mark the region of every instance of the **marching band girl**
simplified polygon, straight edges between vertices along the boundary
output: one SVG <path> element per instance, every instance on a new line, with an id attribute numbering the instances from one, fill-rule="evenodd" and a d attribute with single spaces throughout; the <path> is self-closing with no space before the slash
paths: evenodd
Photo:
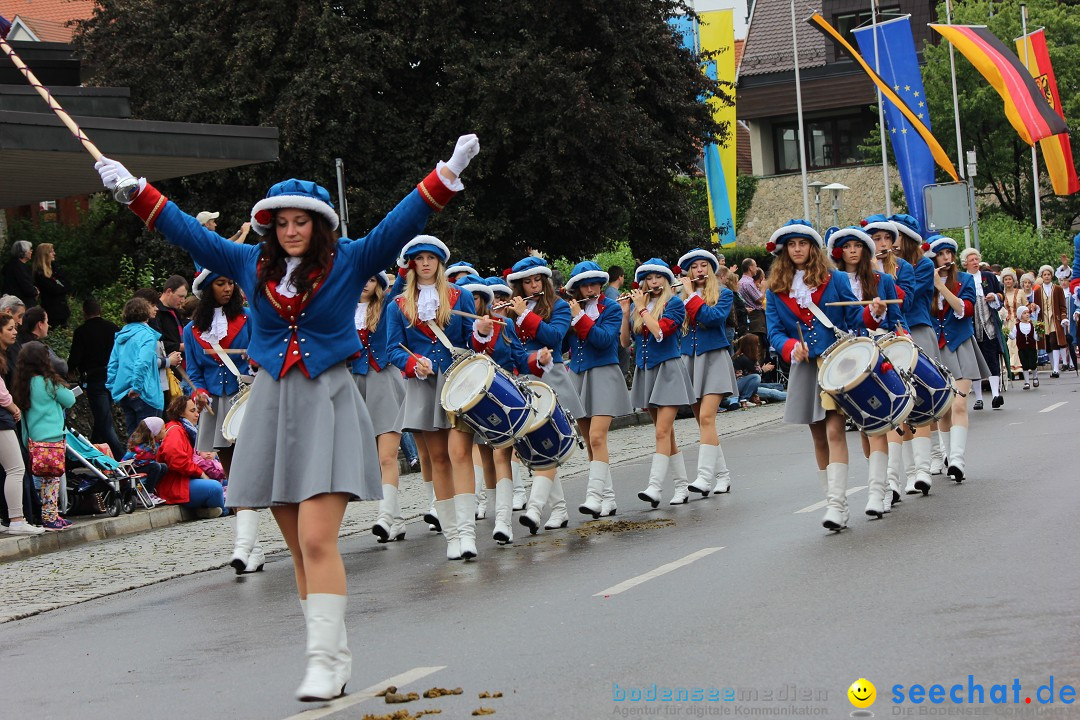
<path id="1" fill-rule="evenodd" d="M 217 452 L 226 477 L 230 477 L 233 445 L 222 433 L 223 423 L 240 388 L 239 379 L 233 368 L 241 375 L 250 375 L 251 371 L 246 355 L 234 354 L 218 355 L 215 346 L 225 349 L 247 349 L 250 342 L 250 327 L 241 294 L 232 280 L 208 269 L 202 269 L 192 283 L 192 292 L 199 300 L 192 319 L 183 330 L 184 347 L 189 349 L 187 368 L 194 389 L 193 396 L 200 410 L 208 408 L 211 412 L 200 412 L 195 450 L 201 453 Z M 234 552 L 230 564 L 237 574 L 255 572 L 263 566 L 265 556 L 258 542 L 259 515 L 255 509 L 241 508 L 236 511 Z M 226 356 L 232 367 L 226 364 Z"/>
<path id="2" fill-rule="evenodd" d="M 629 414 L 632 410 L 624 378 L 618 359 L 619 339 L 623 313 L 618 303 L 604 297 L 603 288 L 610 276 L 595 262 L 587 261 L 576 264 L 564 289 L 573 296 L 568 305 L 572 316 L 570 331 L 567 336 L 570 348 L 570 377 L 585 412 L 577 418 L 582 435 L 586 440 L 590 460 L 588 486 L 585 500 L 579 507 L 579 512 L 596 518 L 614 515 L 616 511 L 607 440 L 612 417 Z"/>
<path id="3" fill-rule="evenodd" d="M 527 504 L 528 496 L 524 482 L 525 471 L 524 467 L 517 457 L 516 453 L 512 453 L 511 457 L 512 507 L 512 511 L 524 510 Z M 507 309 L 510 305 L 509 301 L 513 294 L 513 290 L 502 276 L 487 277 L 486 282 L 494 293 L 495 313 L 499 318 L 506 318 Z M 503 275 L 508 275 L 512 270 L 506 269 Z M 511 324 L 507 327 L 514 329 L 515 325 Z"/>
<path id="4" fill-rule="evenodd" d="M 531 354 L 545 348 L 552 350 L 554 369 L 544 375 L 543 380 L 555 392 L 564 411 L 575 419 L 584 416 L 584 410 L 563 363 L 562 346 L 572 318 L 569 303 L 556 296 L 551 279 L 551 270 L 542 258 L 529 256 L 514 264 L 512 271 L 507 277 L 514 292 L 507 314 L 515 318 L 517 336 Z M 557 476 L 557 468 L 533 471 L 533 483 L 525 513 L 519 516 L 519 522 L 535 534 L 538 530 L 543 509 L 550 500 L 552 508 L 545 530 L 566 527 L 568 519 L 561 480 Z"/>
<path id="5" fill-rule="evenodd" d="M 950 411 L 939 422 L 943 448 L 948 459 L 947 474 L 957 482 L 962 482 L 965 476 L 965 454 L 968 430 L 966 395 L 970 392 L 972 383 L 989 377 L 989 370 L 975 343 L 973 318 L 976 295 L 973 276 L 959 270 L 956 260 L 957 244 L 952 238 L 936 235 L 927 240 L 937 271 L 934 276 L 934 298 L 932 309 L 937 320 L 939 358 L 952 373 L 960 396 L 954 400 Z"/>
<path id="6" fill-rule="evenodd" d="M 846 272 L 853 295 L 860 300 L 871 300 L 869 316 L 864 314 L 863 320 L 868 330 L 874 330 L 879 327 L 903 329 L 897 304 L 884 305 L 880 301 L 897 298 L 896 286 L 891 275 L 875 270 L 877 245 L 870 235 L 858 228 L 850 227 L 831 233 L 827 242 L 829 252 L 841 269 Z M 891 496 L 891 489 L 887 487 L 889 441 L 885 434 L 870 436 L 862 432 L 864 446 L 868 451 L 868 498 L 865 511 L 867 515 L 880 518 L 885 512 L 884 506 L 886 492 Z"/>
<path id="7" fill-rule="evenodd" d="M 911 215 L 901 214 L 889 217 L 899 231 L 895 247 L 897 256 L 912 266 L 914 282 L 910 290 L 902 287 L 905 293 L 902 311 L 911 339 L 927 357 L 935 361 L 939 360 L 936 324 L 931 315 L 931 305 L 934 293 L 935 276 L 934 262 L 923 254 L 930 249 L 922 237 L 918 220 Z M 933 443 L 931 437 L 934 424 L 926 424 L 914 429 L 914 434 L 910 441 L 904 443 L 903 450 L 906 456 L 908 446 L 911 450 L 911 458 L 904 457 L 906 480 L 904 494 L 928 493 L 931 487 L 933 470 L 932 463 Z"/>
<path id="8" fill-rule="evenodd" d="M 684 303 L 673 292 L 674 274 L 666 262 L 654 257 L 635 269 L 635 279 L 639 286 L 629 293 L 633 306 L 625 309 L 620 339 L 625 348 L 634 342 L 636 363 L 631 392 L 631 403 L 633 407 L 646 409 L 654 422 L 656 445 L 651 464 L 648 486 L 637 496 L 655 508 L 659 505 L 668 470 L 672 471 L 676 490 L 669 504 L 682 504 L 688 501 L 688 480 L 682 454 L 678 449 L 673 426 L 679 407 L 694 404 L 696 400 L 693 385 L 681 356 L 680 337 L 686 314 Z"/>
<path id="9" fill-rule="evenodd" d="M 404 281 L 400 274 L 392 287 L 387 273 L 381 270 L 366 283 L 354 313 L 354 322 L 362 348 L 359 356 L 354 359 L 351 366 L 353 378 L 367 405 L 379 409 L 372 417 L 382 476 L 382 497 L 377 518 L 371 530 L 380 544 L 405 538 L 405 528 L 398 498 L 400 429 L 396 423 L 396 414 L 385 409 L 401 407 L 405 396 L 404 382 L 398 368 L 390 367 L 387 344 L 388 330 L 387 307 L 401 291 Z"/>
<path id="10" fill-rule="evenodd" d="M 718 494 L 728 492 L 730 488 L 730 475 L 716 429 L 716 418 L 719 407 L 724 398 L 738 390 L 726 329 L 735 294 L 726 287 L 720 286 L 715 273 L 719 268 L 719 261 L 712 252 L 696 248 L 682 256 L 677 263 L 688 272 L 681 279 L 683 300 L 686 310 L 681 349 L 693 387 L 695 402 L 692 406 L 700 431 L 700 444 L 696 479 L 687 488 L 706 497 L 712 492 Z"/>
<path id="11" fill-rule="evenodd" d="M 830 301 L 855 301 L 846 273 L 831 269 L 823 248 L 822 237 L 804 220 L 791 220 L 774 232 L 766 248 L 777 257 L 771 268 L 770 286 L 766 293 L 766 317 L 769 341 L 791 365 L 784 419 L 785 423 L 809 425 L 814 444 L 819 478 L 826 491 L 826 511 L 822 524 L 827 529 L 837 531 L 846 528 L 849 517 L 846 495 L 848 480 L 848 453 L 844 418 L 818 384 L 818 364 L 822 355 L 835 341 L 836 335 L 813 311 L 814 306 L 839 330 L 856 330 L 862 327 L 859 310 L 854 307 L 824 307 Z"/>
<path id="12" fill-rule="evenodd" d="M 473 434 L 464 423 L 453 422 L 441 405 L 441 395 L 446 371 L 454 360 L 449 342 L 453 347 L 481 350 L 491 336 L 492 322 L 486 318 L 478 320 L 454 314 L 450 310 L 473 314 L 475 309 L 472 295 L 447 282 L 445 264 L 449 258 L 449 250 L 439 239 L 429 235 L 419 235 L 404 245 L 398 260 L 399 267 L 408 267 L 405 288 L 389 308 L 387 345 L 390 361 L 404 372 L 406 392 L 401 421 L 401 429 L 421 433 L 430 461 L 436 499 L 435 507 L 447 545 L 447 560 L 476 558 L 475 531 L 476 500 L 474 470 L 472 464 Z"/>
<path id="13" fill-rule="evenodd" d="M 270 507 L 292 554 L 297 585 L 307 624 L 307 670 L 295 697 L 305 701 L 323 701 L 341 695 L 352 673 L 345 626 L 346 578 L 337 540 L 348 499 L 380 497 L 372 420 L 344 362 L 361 348 L 351 317 L 366 280 L 389 263 L 406 241 L 420 232 L 431 212 L 442 208 L 462 186 L 457 178 L 480 148 L 475 136 L 461 137 L 449 162 L 440 165 L 362 240 L 346 244 L 333 236 L 339 222 L 326 190 L 314 183 L 292 179 L 274 185 L 252 210 L 252 227 L 267 238 L 259 245 L 239 245 L 222 238 L 176 207 L 143 179 L 136 180 L 121 164 L 103 157 L 95 164 L 107 189 L 120 192 L 148 227 L 162 230 L 169 241 L 186 249 L 199 264 L 234 279 L 251 301 L 252 334 L 248 355 L 262 367 L 249 396 L 247 413 L 255 421 L 243 423 L 234 454 L 235 466 L 227 500 L 232 507 Z"/>

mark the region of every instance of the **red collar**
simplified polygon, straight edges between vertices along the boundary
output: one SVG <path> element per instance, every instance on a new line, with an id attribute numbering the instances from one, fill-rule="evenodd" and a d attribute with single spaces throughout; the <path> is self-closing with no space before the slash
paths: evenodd
<path id="1" fill-rule="evenodd" d="M 267 281 L 265 288 L 266 297 L 280 314 L 284 314 L 284 306 L 291 306 L 298 310 L 304 309 L 311 301 L 314 296 L 325 283 L 332 270 L 336 253 L 331 253 L 330 264 L 323 270 L 314 270 L 308 277 L 315 281 L 311 288 L 301 296 L 286 298 L 278 292 L 278 281 L 271 280 Z"/>
<path id="2" fill-rule="evenodd" d="M 781 294 L 777 293 L 777 297 L 784 303 L 796 318 L 800 320 L 809 327 L 813 325 L 813 314 L 809 309 L 800 307 L 794 298 L 788 293 Z M 820 302 L 825 290 L 831 281 L 832 277 L 830 273 L 823 283 L 814 290 L 811 297 L 814 304 L 820 305 Z"/>
<path id="3" fill-rule="evenodd" d="M 221 347 L 226 348 L 231 348 L 234 340 L 246 323 L 248 319 L 246 315 L 242 314 L 228 321 L 228 328 L 227 335 L 220 342 Z M 203 347 L 209 350 L 212 346 L 202 338 L 202 331 L 196 328 L 195 337 L 196 341 Z M 216 353 L 213 357 L 217 358 Z M 218 361 L 220 364 L 220 357 Z"/>
<path id="4" fill-rule="evenodd" d="M 420 332 L 430 339 L 434 340 L 438 339 L 426 323 L 418 321 L 415 326 Z M 451 308 L 455 306 L 460 295 L 460 289 L 456 287 L 452 286 L 448 290 L 448 301 Z M 404 294 L 396 296 L 395 301 L 404 316 L 405 309 L 405 299 Z M 410 320 L 407 315 L 405 319 Z"/>

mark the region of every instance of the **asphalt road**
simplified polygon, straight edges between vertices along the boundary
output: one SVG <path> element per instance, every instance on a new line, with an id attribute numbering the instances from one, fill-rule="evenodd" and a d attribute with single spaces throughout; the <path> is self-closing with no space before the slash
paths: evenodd
<path id="1" fill-rule="evenodd" d="M 500 548 L 489 542 L 491 519 L 481 523 L 479 560 L 447 563 L 442 539 L 414 522 L 405 542 L 379 546 L 363 535 L 342 542 L 350 583 L 348 624 L 354 660 L 352 694 L 322 709 L 291 700 L 303 668 L 303 626 L 287 556 L 273 556 L 264 573 L 238 580 L 228 571 L 206 572 L 0 625 L 4 718 L 119 718 L 357 718 L 400 710 L 442 709 L 441 719 L 466 718 L 478 707 L 493 708 L 496 718 L 704 717 L 739 714 L 847 717 L 853 709 L 846 695 L 849 684 L 864 676 L 877 686 L 876 716 L 965 711 L 1035 713 L 1038 685 L 1080 686 L 1080 543 L 1075 524 L 1078 473 L 1072 464 L 1080 435 L 1080 379 L 1044 380 L 1039 391 L 1010 391 L 1004 410 L 973 413 L 967 479 L 961 486 L 936 475 L 930 497 L 910 496 L 882 521 L 863 517 L 865 490 L 853 492 L 851 529 L 830 535 L 819 526 L 823 511 L 796 512 L 821 501 L 806 428 L 774 424 L 724 441 L 734 479 L 732 494 L 652 511 L 635 498 L 649 471 L 644 461 L 615 468 L 620 520 L 638 524 L 614 533 L 608 523 L 573 520 L 569 529 L 528 536 L 522 527 L 513 545 Z M 1020 679 L 1019 706 L 894 705 L 892 686 L 965 684 L 970 674 L 985 690 Z M 462 687 L 461 695 L 391 706 L 369 696 L 392 679 L 405 691 Z M 657 691 L 702 688 L 702 702 L 643 702 L 655 684 Z M 852 487 L 865 486 L 865 464 L 851 433 Z M 572 509 L 584 494 L 585 476 L 578 474 L 565 483 Z M 1059 703 L 1041 710 L 1080 714 Z M 504 693 L 500 699 L 478 699 L 484 691 Z"/>

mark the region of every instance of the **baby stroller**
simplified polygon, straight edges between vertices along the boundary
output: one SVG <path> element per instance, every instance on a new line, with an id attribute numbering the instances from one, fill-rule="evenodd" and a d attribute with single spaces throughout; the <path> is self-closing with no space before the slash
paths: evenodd
<path id="1" fill-rule="evenodd" d="M 114 518 L 122 512 L 130 514 L 134 511 L 137 502 L 148 508 L 154 506 L 142 482 L 145 475 L 135 471 L 131 461 L 119 461 L 101 452 L 84 436 L 74 430 L 68 429 L 65 434 L 66 444 L 67 493 L 70 507 L 69 514 L 106 514 Z"/>

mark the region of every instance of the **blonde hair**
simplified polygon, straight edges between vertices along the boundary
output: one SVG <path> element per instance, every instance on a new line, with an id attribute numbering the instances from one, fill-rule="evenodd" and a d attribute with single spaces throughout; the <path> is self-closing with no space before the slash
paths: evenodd
<path id="1" fill-rule="evenodd" d="M 52 264 L 50 254 L 53 250 L 54 246 L 50 243 L 40 243 L 34 250 L 32 260 L 33 269 L 35 273 L 40 273 L 49 278 L 53 277 Z"/>
<path id="2" fill-rule="evenodd" d="M 709 270 L 704 277 L 705 282 L 702 288 L 702 298 L 706 305 L 713 306 L 718 302 L 720 294 L 720 284 L 715 272 L 712 269 L 711 265 L 709 265 Z M 690 318 L 688 313 L 684 319 L 682 328 L 685 335 L 690 330 Z"/>
<path id="3" fill-rule="evenodd" d="M 450 284 L 446 277 L 444 264 L 440 262 L 435 275 L 434 282 L 439 298 L 439 307 L 436 313 L 435 323 L 441 328 L 445 328 L 449 322 L 452 308 L 449 300 Z M 405 288 L 402 294 L 404 300 L 402 310 L 405 317 L 409 322 L 409 327 L 415 327 L 417 323 L 417 305 L 420 289 L 415 269 L 410 269 L 407 275 Z"/>
<path id="4" fill-rule="evenodd" d="M 366 327 L 370 332 L 374 332 L 381 318 L 383 303 L 386 291 L 382 286 L 380 282 L 376 278 L 375 287 L 369 300 L 366 312 Z"/>
<path id="5" fill-rule="evenodd" d="M 805 274 L 804 282 L 809 287 L 820 287 L 830 276 L 832 264 L 816 243 L 811 243 L 807 261 L 804 268 Z M 774 293 L 781 294 L 789 293 L 794 276 L 797 269 L 787 252 L 786 248 L 777 256 L 771 267 L 769 286 Z"/>
<path id="6" fill-rule="evenodd" d="M 660 310 L 654 317 L 659 320 L 669 300 L 674 297 L 671 285 L 668 281 L 666 276 L 661 275 L 664 284 L 660 293 L 656 298 L 652 308 Z M 640 333 L 644 324 L 641 313 L 635 312 L 631 321 L 631 328 L 634 334 Z"/>

